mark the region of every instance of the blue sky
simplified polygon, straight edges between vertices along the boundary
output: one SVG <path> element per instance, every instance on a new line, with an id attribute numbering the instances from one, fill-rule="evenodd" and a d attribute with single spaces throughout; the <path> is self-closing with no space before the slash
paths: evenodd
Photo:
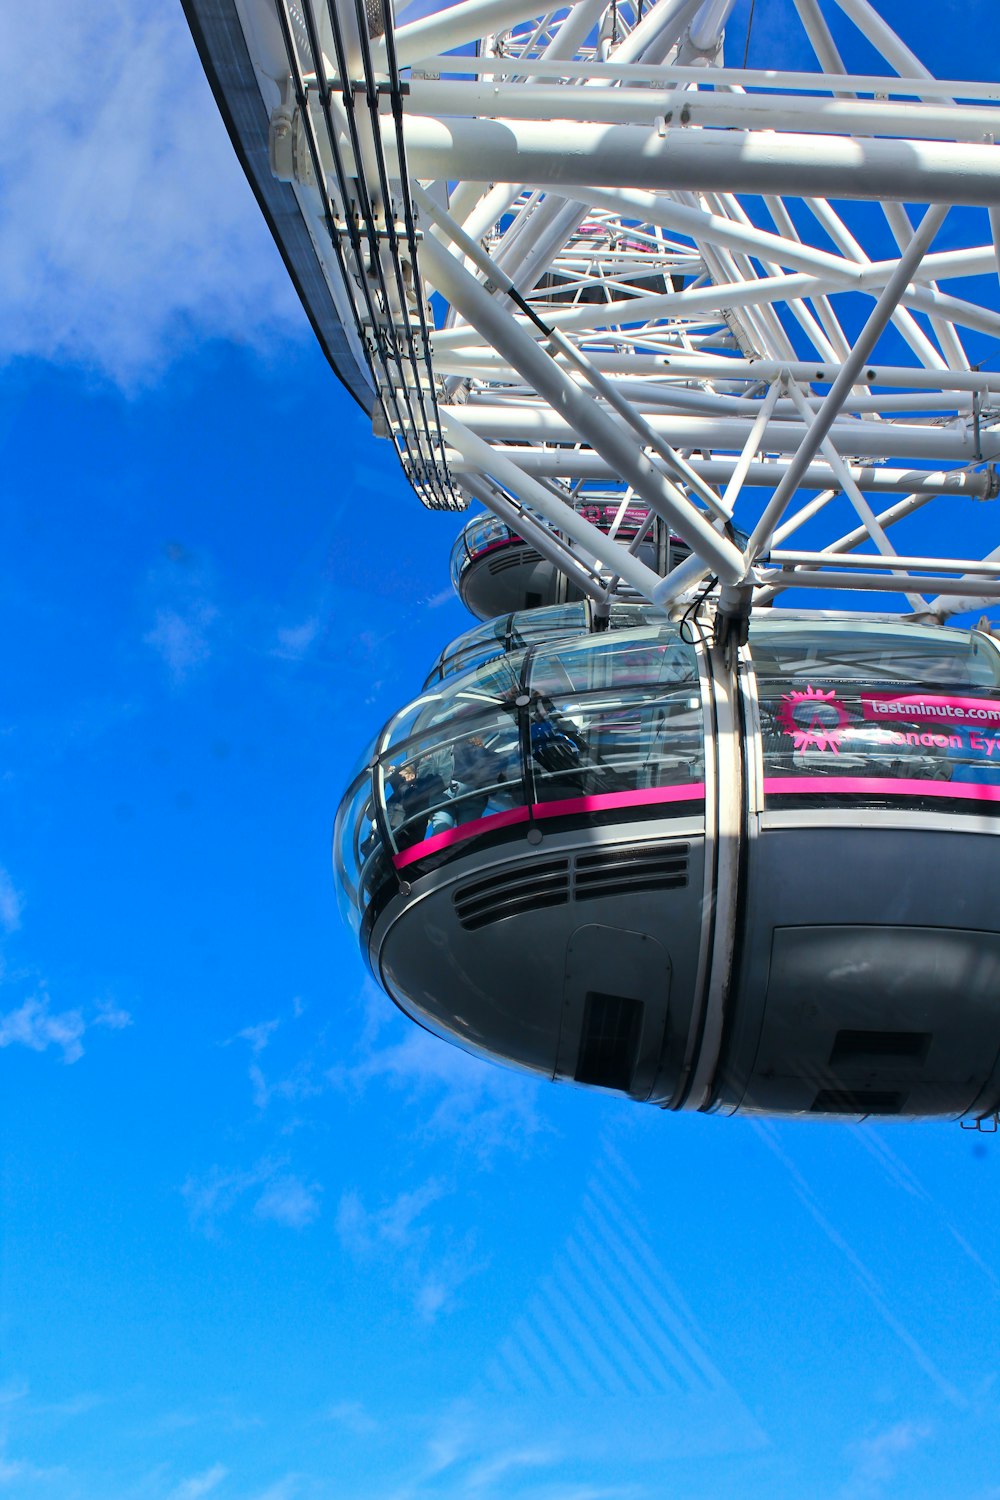
<path id="1" fill-rule="evenodd" d="M 672 1117 L 580 1091 L 541 1086 L 470 1059 L 414 1029 L 373 987 L 336 909 L 328 856 L 334 806 L 366 738 L 418 684 L 440 646 L 469 622 L 447 586 L 447 550 L 456 522 L 423 514 L 314 348 L 202 83 L 178 7 L 102 4 L 75 16 L 44 0 L 0 44 L 2 202 L 0 628 L 6 645 L 0 718 L 0 1493 L 28 1500 L 500 1500 L 684 1500 L 709 1494 L 748 1497 L 1000 1496 L 997 1142 L 950 1126 L 787 1124 Z M 23 80 L 59 24 L 63 46 L 44 52 L 33 130 Z"/>

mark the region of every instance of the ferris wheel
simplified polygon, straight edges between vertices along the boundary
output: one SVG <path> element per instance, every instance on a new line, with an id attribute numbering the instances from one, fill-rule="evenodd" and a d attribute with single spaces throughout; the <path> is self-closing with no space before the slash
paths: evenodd
<path id="1" fill-rule="evenodd" d="M 240 158 L 330 364 L 397 455 L 420 504 L 451 513 L 478 504 L 453 557 L 456 586 L 484 625 L 441 655 L 421 698 L 388 723 L 340 811 L 339 870 L 370 964 L 406 1010 L 474 1051 L 674 1108 L 990 1116 L 1000 1102 L 1000 936 L 990 896 L 1000 801 L 1000 651 L 988 633 L 941 627 L 1000 600 L 1000 539 L 994 518 L 1000 427 L 1000 84 L 937 78 L 869 0 L 754 0 L 730 56 L 731 0 L 580 0 L 540 13 L 538 0 L 462 0 L 443 6 L 375 0 L 183 0 L 199 51 Z"/>

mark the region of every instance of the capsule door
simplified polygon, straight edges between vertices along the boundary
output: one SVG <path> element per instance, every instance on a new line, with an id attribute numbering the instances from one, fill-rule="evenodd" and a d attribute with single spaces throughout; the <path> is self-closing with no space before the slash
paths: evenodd
<path id="1" fill-rule="evenodd" d="M 671 963 L 665 948 L 648 933 L 629 931 L 597 923 L 578 927 L 568 939 L 556 1076 L 584 1084 L 625 1092 L 637 1099 L 647 1099 L 652 1090 L 660 1060 L 670 999 Z"/>

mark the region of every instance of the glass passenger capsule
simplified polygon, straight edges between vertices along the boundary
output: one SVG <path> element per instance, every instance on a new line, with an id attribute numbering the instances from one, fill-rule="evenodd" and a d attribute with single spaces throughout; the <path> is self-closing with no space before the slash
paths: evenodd
<path id="1" fill-rule="evenodd" d="M 497 517 L 487 513 L 475 515 L 463 528 L 452 547 L 450 566 L 452 583 L 466 607 L 481 621 L 512 612 L 579 600 L 582 595 L 568 577 Z M 628 545 L 643 531 L 635 555 L 662 576 L 690 554 L 690 549 L 655 516 L 651 521 L 645 506 L 629 505 L 622 515 L 619 502 L 581 500 L 574 505 L 577 512 L 603 532 L 613 534 L 619 544 Z"/>
<path id="2" fill-rule="evenodd" d="M 373 973 L 400 1007 L 425 1027 L 470 1050 L 555 1079 L 612 1089 L 665 1107 L 770 1114 L 986 1116 L 1000 1105 L 1000 907 L 991 884 L 1000 862 L 1000 650 L 985 634 L 903 623 L 782 616 L 756 620 L 735 673 L 699 637 L 669 621 L 616 633 L 539 643 L 438 683 L 388 721 L 342 801 L 335 829 L 335 858 L 342 899 Z"/>

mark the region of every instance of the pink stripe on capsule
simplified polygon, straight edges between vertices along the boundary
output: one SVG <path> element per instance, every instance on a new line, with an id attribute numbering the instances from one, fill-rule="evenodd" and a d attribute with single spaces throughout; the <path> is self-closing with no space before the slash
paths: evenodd
<path id="1" fill-rule="evenodd" d="M 800 777 L 779 777 L 764 779 L 765 795 L 803 794 L 808 795 L 883 795 L 899 797 L 926 797 L 986 801 L 1000 801 L 1000 785 L 961 783 L 902 778 Z"/>
<path id="2" fill-rule="evenodd" d="M 703 800 L 705 795 L 704 783 L 675 787 L 661 787 L 595 795 L 535 804 L 531 809 L 524 806 L 492 814 L 431 836 L 392 857 L 394 868 L 400 869 L 429 855 L 486 832 L 529 821 L 531 816 L 538 820 L 618 808 L 628 808 L 678 802 Z"/>
<path id="3" fill-rule="evenodd" d="M 529 810 L 526 805 L 489 815 L 443 831 L 428 838 L 393 856 L 394 867 L 398 869 L 428 855 L 485 832 L 529 821 Z"/>
<path id="4" fill-rule="evenodd" d="M 537 804 L 533 808 L 535 820 L 597 811 L 687 801 L 703 800 L 705 795 L 704 782 L 691 785 L 632 790 L 612 793 L 599 794 Z"/>

